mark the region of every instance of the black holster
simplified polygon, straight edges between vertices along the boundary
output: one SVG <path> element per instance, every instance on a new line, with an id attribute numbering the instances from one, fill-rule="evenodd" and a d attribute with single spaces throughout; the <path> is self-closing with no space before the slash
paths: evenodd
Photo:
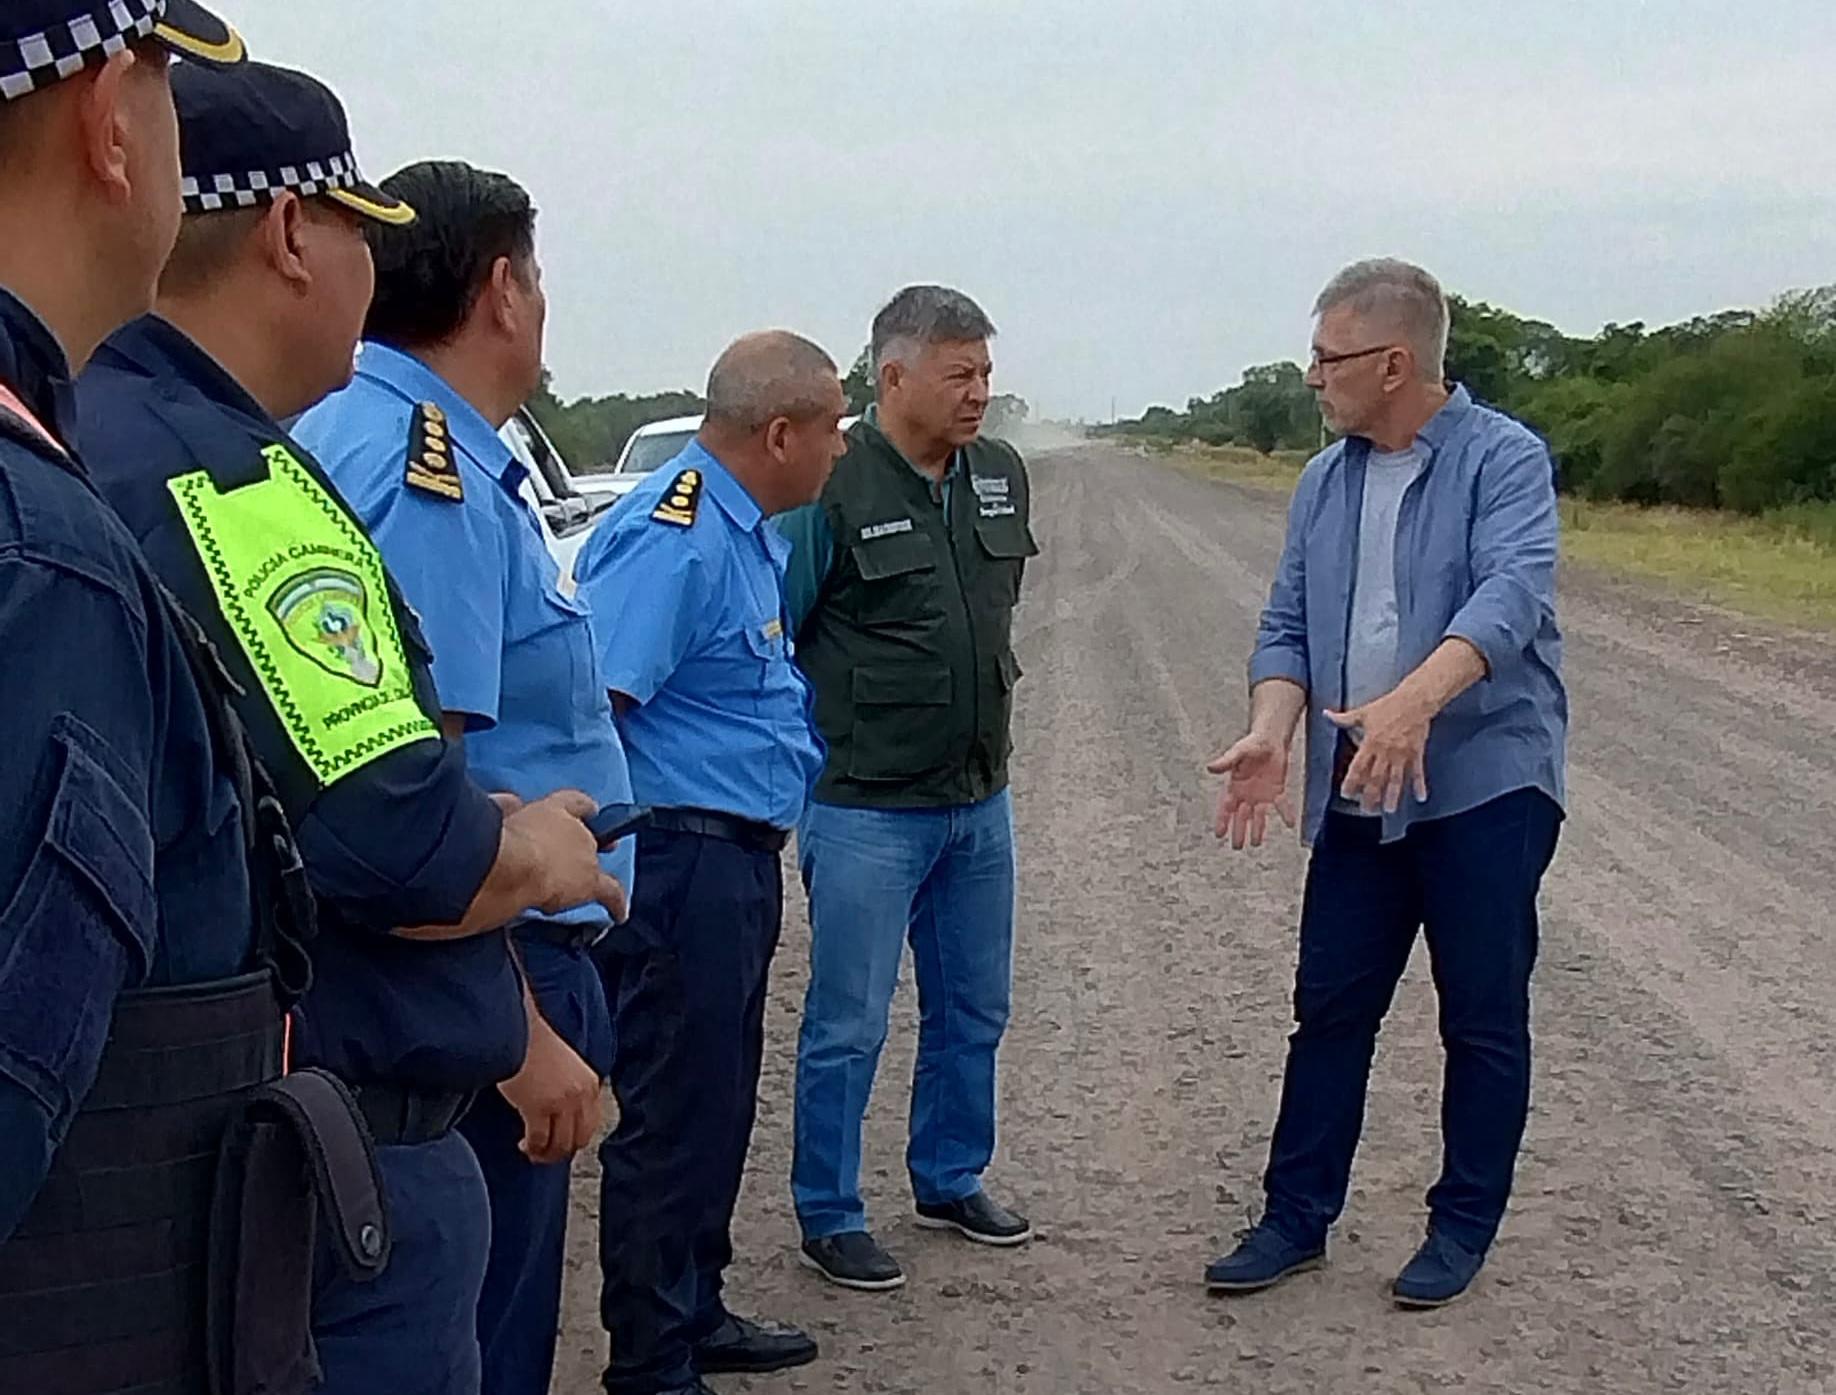
<path id="1" fill-rule="evenodd" d="M 309 1389 L 320 1376 L 310 1337 L 310 1312 L 321 1224 L 335 1259 L 354 1282 L 372 1281 L 386 1266 L 390 1249 L 386 1202 L 370 1138 L 347 1087 L 326 1072 L 305 1069 L 256 1090 L 223 1139 L 210 1221 L 207 1329 L 212 1395 L 272 1395 Z"/>

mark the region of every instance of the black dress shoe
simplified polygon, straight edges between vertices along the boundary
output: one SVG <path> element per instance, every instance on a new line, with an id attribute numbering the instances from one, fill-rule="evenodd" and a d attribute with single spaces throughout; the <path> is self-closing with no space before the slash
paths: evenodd
<path id="1" fill-rule="evenodd" d="M 958 1201 L 937 1205 L 917 1204 L 917 1226 L 929 1229 L 953 1229 L 968 1239 L 983 1244 L 1002 1247 L 1016 1246 L 1030 1240 L 1033 1232 L 1028 1220 L 995 1203 L 985 1192 L 980 1191 Z"/>
<path id="2" fill-rule="evenodd" d="M 694 1346 L 694 1360 L 698 1374 L 742 1373 L 763 1374 L 799 1367 L 814 1361 L 819 1353 L 817 1343 L 805 1333 L 792 1327 L 752 1322 L 729 1314 L 719 1329 Z"/>
<path id="3" fill-rule="evenodd" d="M 902 1287 L 906 1280 L 898 1263 L 867 1231 L 851 1231 L 804 1241 L 799 1252 L 800 1262 L 836 1285 L 862 1291 L 885 1291 Z"/>

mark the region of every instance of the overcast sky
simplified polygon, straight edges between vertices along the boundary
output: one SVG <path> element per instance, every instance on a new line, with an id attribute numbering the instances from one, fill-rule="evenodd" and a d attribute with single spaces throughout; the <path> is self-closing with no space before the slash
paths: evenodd
<path id="1" fill-rule="evenodd" d="M 889 292 L 914 279 L 948 282 L 976 295 L 998 325 L 997 382 L 1053 416 L 1128 414 L 1232 384 L 1246 365 L 1305 352 L 1310 299 L 1333 269 L 1358 256 L 1393 253 L 1424 262 L 1452 289 L 1588 334 L 1607 321 L 1665 322 L 1836 280 L 1836 7 L 1827 0 L 1516 0 L 1130 0 L 662 0 L 221 0 L 261 58 L 310 70 L 337 88 L 352 113 L 358 157 L 373 179 L 419 157 L 459 157 L 512 174 L 534 193 L 551 310 L 548 356 L 562 396 L 699 386 L 714 355 L 736 333 L 776 324 L 810 333 L 847 366 Z"/>

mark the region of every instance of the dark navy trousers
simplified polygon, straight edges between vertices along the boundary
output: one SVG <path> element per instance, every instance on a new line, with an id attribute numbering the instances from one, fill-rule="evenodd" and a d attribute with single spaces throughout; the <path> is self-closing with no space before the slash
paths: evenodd
<path id="1" fill-rule="evenodd" d="M 598 950 L 617 1041 L 611 1077 L 621 1116 L 601 1147 L 602 1319 L 611 1339 L 605 1389 L 613 1395 L 650 1395 L 693 1382 L 693 1346 L 723 1323 L 722 1274 L 732 1257 L 730 1226 L 754 1124 L 769 970 L 782 926 L 782 877 L 778 855 L 697 834 L 651 829 L 639 833 L 632 914 Z"/>
<path id="2" fill-rule="evenodd" d="M 560 1317 L 571 1163 L 533 1164 L 520 1150 L 524 1121 L 497 1090 L 483 1091 L 460 1127 L 478 1156 L 491 1206 L 490 1254 L 478 1304 L 477 1329 L 482 1366 L 482 1395 L 546 1395 L 550 1388 Z M 518 937 L 518 948 L 538 1007 L 547 1023 L 604 1077 L 611 1053 L 610 1023 L 596 967 L 584 949 L 569 949 Z"/>
<path id="3" fill-rule="evenodd" d="M 1361 1128 L 1376 1037 L 1420 930 L 1426 937 L 1437 994 L 1445 1062 L 1442 1103 L 1443 1167 L 1428 1197 L 1432 1226 L 1480 1254 L 1490 1246 L 1504 1214 L 1527 1116 L 1531 1073 L 1530 980 L 1538 948 L 1537 891 L 1555 850 L 1562 814 L 1555 802 L 1534 788 L 1505 795 L 1470 811 L 1413 825 L 1401 840 L 1382 845 L 1378 818 L 1330 812 L 1309 864 L 1302 914 L 1293 1032 L 1265 1183 L 1268 1222 L 1302 1246 L 1320 1245 L 1343 1208 Z"/>
<path id="4" fill-rule="evenodd" d="M 392 1239 L 390 1262 L 375 1280 L 356 1284 L 349 1279 L 329 1240 L 322 1243 L 316 1266 L 312 1321 L 313 1336 L 322 1371 L 321 1395 L 477 1395 L 481 1373 L 475 1327 L 477 1305 L 490 1243 L 490 1208 L 479 1166 L 466 1139 L 454 1130 L 427 1144 L 378 1147 L 377 1156 L 388 1200 Z"/>

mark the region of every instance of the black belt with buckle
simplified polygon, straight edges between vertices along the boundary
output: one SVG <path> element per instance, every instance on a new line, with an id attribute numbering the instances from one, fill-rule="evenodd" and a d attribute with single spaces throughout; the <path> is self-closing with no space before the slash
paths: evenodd
<path id="1" fill-rule="evenodd" d="M 733 843 L 757 851 L 773 854 L 780 853 L 789 841 L 789 832 L 764 823 L 710 811 L 664 808 L 653 810 L 650 827 L 655 829 L 694 834 Z"/>
<path id="2" fill-rule="evenodd" d="M 459 1123 L 473 1103 L 473 1092 L 427 1090 L 372 1082 L 352 1088 L 359 1109 L 377 1146 L 411 1146 L 433 1141 L 446 1135 Z"/>
<path id="3" fill-rule="evenodd" d="M 610 932 L 610 921 L 575 924 L 539 919 L 516 922 L 511 928 L 517 938 L 532 940 L 568 951 L 590 950 Z"/>

